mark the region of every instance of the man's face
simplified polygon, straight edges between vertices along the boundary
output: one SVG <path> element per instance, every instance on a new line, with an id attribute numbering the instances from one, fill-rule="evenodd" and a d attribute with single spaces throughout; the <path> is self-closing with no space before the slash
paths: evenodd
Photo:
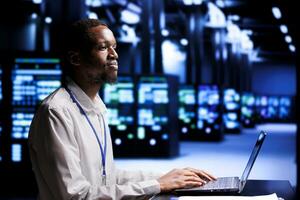
<path id="1" fill-rule="evenodd" d="M 94 27 L 89 30 L 92 40 L 94 44 L 92 48 L 89 52 L 82 52 L 80 60 L 81 60 L 81 64 L 83 75 L 85 75 L 90 84 L 107 83 L 113 83 L 117 81 L 118 61 L 117 63 L 118 56 L 116 52 L 116 41 L 114 36 L 111 30 L 104 26 L 100 26 Z"/>

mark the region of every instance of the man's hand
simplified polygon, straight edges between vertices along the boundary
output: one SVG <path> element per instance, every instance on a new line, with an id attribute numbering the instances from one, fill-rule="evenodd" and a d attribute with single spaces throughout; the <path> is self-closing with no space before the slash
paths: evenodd
<path id="1" fill-rule="evenodd" d="M 215 177 L 204 171 L 191 168 L 185 168 L 183 169 L 175 169 L 162 176 L 157 180 L 160 184 L 161 192 L 167 192 L 171 191 L 175 189 L 183 188 L 198 187 L 203 185 L 208 181 L 217 179 Z"/>

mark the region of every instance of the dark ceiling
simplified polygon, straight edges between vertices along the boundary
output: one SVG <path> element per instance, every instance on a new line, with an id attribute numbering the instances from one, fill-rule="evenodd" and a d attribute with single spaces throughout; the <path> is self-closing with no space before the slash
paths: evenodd
<path id="1" fill-rule="evenodd" d="M 241 18 L 233 23 L 237 24 L 242 29 L 251 30 L 253 34 L 250 37 L 254 44 L 254 49 L 258 50 L 258 56 L 268 60 L 293 61 L 295 60 L 295 52 L 291 52 L 289 45 L 285 40 L 285 36 L 287 35 L 291 36 L 294 47 L 297 34 L 296 33 L 296 14 L 297 16 L 296 5 L 292 0 L 286 0 L 282 1 L 278 0 L 218 0 L 223 3 L 224 7 L 220 7 L 227 18 L 231 15 L 237 15 Z M 187 12 L 193 11 L 190 6 L 186 6 L 183 0 L 166 0 L 165 9 L 167 12 L 169 11 L 174 13 Z M 277 19 L 273 16 L 272 9 L 274 6 L 278 7 L 281 11 L 282 19 Z M 288 33 L 284 34 L 280 31 L 280 25 L 287 25 L 288 29 Z M 217 1 L 212 0 L 211 2 L 217 4 Z M 180 21 L 175 20 L 177 24 Z M 202 2 L 208 2 L 207 0 Z"/>
<path id="2" fill-rule="evenodd" d="M 286 35 L 290 35 L 292 39 L 292 44 L 295 44 L 296 35 L 295 32 L 296 27 L 295 23 L 296 19 L 294 9 L 291 0 L 280 1 L 272 0 L 241 0 L 235 1 L 236 5 L 226 7 L 223 9 L 226 15 L 232 14 L 236 14 L 241 17 L 237 24 L 243 29 L 248 29 L 253 31 L 253 35 L 251 37 L 254 43 L 254 47 L 259 49 L 259 54 L 264 57 L 272 59 L 292 59 L 296 55 L 290 51 L 288 43 L 284 40 Z M 281 11 L 282 18 L 277 19 L 273 16 L 272 9 L 274 6 L 278 7 Z M 284 34 L 280 31 L 280 25 L 287 25 L 288 29 L 288 33 Z"/>

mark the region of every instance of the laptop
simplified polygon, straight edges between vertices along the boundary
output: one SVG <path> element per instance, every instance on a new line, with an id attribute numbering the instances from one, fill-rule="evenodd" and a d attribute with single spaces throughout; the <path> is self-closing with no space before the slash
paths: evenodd
<path id="1" fill-rule="evenodd" d="M 216 180 L 212 181 L 210 181 L 204 185 L 199 187 L 189 188 L 184 188 L 175 190 L 175 192 L 179 195 L 201 194 L 205 193 L 206 194 L 214 195 L 221 194 L 238 194 L 242 192 L 243 190 L 249 175 L 252 168 L 266 136 L 267 135 L 265 131 L 261 131 L 259 135 L 255 145 L 253 149 L 247 164 L 241 177 L 242 178 L 236 177 L 220 177 Z"/>

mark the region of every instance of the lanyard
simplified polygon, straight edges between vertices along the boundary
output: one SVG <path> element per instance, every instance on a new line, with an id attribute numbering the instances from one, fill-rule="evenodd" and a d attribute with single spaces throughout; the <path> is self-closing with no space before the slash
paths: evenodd
<path id="1" fill-rule="evenodd" d="M 69 89 L 69 88 L 66 87 L 65 89 L 69 94 L 71 98 L 76 104 L 80 111 L 85 117 L 87 121 L 92 129 L 94 134 L 96 137 L 98 143 L 100 147 L 100 151 L 102 156 L 101 159 L 103 168 L 102 175 L 102 179 L 105 185 L 106 183 L 106 170 L 105 166 L 106 162 L 106 146 L 107 148 L 106 139 L 106 128 L 102 114 L 100 114 L 101 116 L 102 121 L 104 128 L 104 149 L 102 146 L 99 138 L 94 127 L 91 122 L 86 113 L 81 106 L 78 101 Z"/>

